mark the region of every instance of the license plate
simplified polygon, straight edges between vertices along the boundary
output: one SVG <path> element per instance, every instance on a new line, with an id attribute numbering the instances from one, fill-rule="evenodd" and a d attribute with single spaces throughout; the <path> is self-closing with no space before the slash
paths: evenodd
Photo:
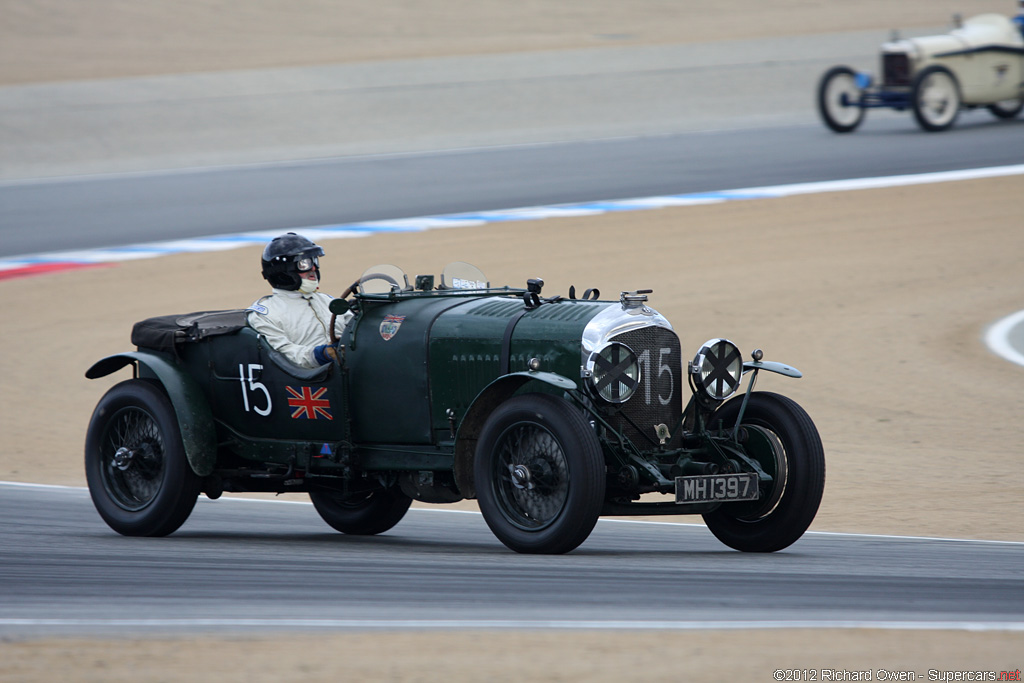
<path id="1" fill-rule="evenodd" d="M 676 503 L 714 502 L 755 500 L 759 498 L 758 476 L 753 473 L 738 473 L 734 474 L 686 476 L 675 477 L 676 492 Z"/>

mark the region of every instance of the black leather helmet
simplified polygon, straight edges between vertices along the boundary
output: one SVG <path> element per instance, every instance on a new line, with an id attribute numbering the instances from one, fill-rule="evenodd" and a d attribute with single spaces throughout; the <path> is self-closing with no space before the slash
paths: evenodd
<path id="1" fill-rule="evenodd" d="M 265 248 L 262 255 L 262 275 L 275 288 L 286 290 L 298 290 L 301 284 L 300 272 L 315 269 L 318 280 L 320 276 L 318 257 L 324 255 L 323 249 L 310 240 L 295 233 L 290 232 L 273 239 Z"/>

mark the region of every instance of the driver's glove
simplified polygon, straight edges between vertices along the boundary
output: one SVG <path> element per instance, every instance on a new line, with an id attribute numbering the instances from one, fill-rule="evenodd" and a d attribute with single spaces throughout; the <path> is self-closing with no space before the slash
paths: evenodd
<path id="1" fill-rule="evenodd" d="M 337 352 L 333 346 L 326 344 L 324 345 L 320 345 L 314 348 L 314 359 L 318 364 L 323 365 L 337 360 Z"/>

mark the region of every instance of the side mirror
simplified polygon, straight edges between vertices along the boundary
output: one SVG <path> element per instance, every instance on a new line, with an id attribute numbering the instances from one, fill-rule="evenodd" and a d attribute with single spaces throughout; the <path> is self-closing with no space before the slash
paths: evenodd
<path id="1" fill-rule="evenodd" d="M 348 300 L 341 298 L 335 298 L 330 301 L 329 306 L 330 312 L 335 315 L 342 315 L 348 312 L 351 307 Z"/>

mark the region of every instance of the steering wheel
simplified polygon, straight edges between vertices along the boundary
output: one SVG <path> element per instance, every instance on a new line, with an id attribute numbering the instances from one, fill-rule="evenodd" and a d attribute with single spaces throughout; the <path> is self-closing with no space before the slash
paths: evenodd
<path id="1" fill-rule="evenodd" d="M 391 276 L 384 273 L 368 273 L 363 275 L 356 281 L 346 288 L 339 298 L 343 299 L 347 299 L 358 287 L 366 282 L 374 280 L 382 280 L 396 287 L 400 287 L 398 281 Z M 336 325 L 337 314 L 333 313 L 331 318 L 330 327 L 329 327 L 332 344 L 337 345 L 339 340 L 336 333 L 335 323 Z"/>
<path id="2" fill-rule="evenodd" d="M 337 346 L 339 339 L 336 332 L 336 325 L 337 313 L 332 313 L 329 329 L 329 336 L 333 345 Z M 348 286 L 338 298 L 343 299 L 347 299 L 357 288 L 363 280 L 363 278 L 361 278 Z"/>
<path id="3" fill-rule="evenodd" d="M 383 280 L 396 287 L 400 287 L 400 286 L 397 280 L 391 276 L 384 273 L 367 273 L 360 277 L 356 284 L 361 285 L 369 281 L 376 280 Z"/>

